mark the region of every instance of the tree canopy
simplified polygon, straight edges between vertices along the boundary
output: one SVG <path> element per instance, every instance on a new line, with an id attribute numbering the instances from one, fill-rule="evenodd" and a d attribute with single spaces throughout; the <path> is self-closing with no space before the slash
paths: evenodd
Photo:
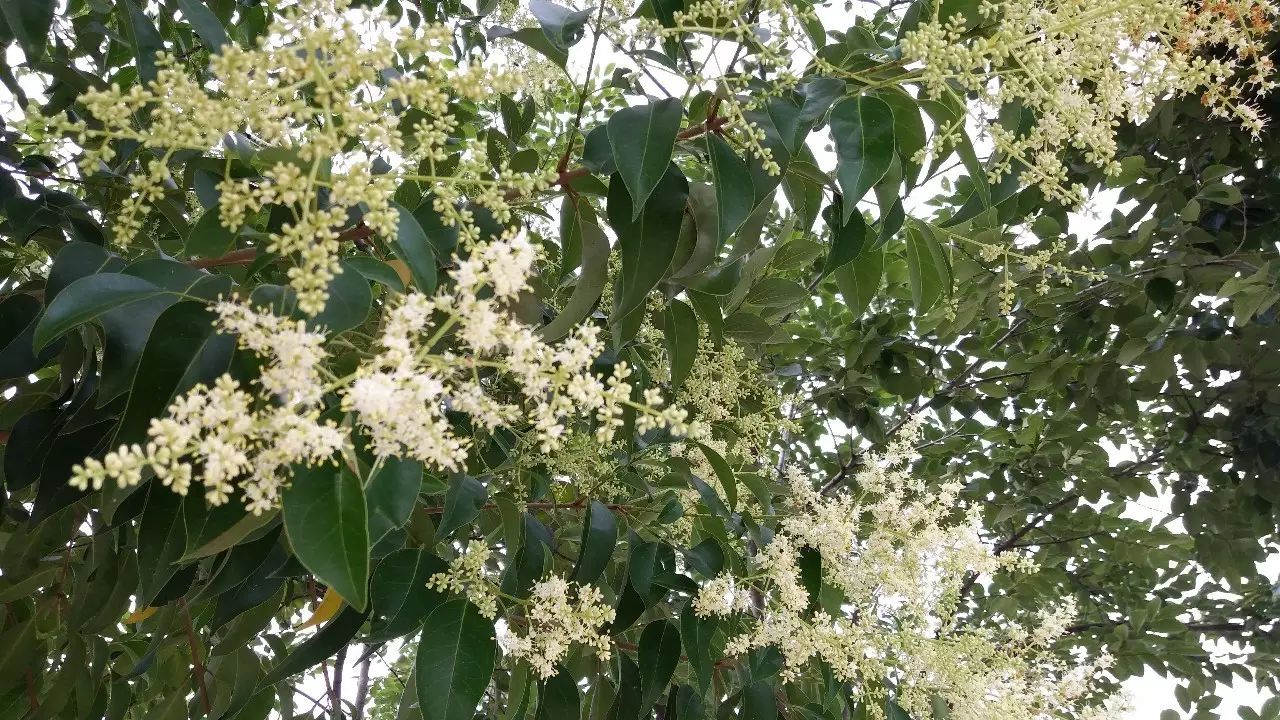
<path id="1" fill-rule="evenodd" d="M 1222 706 L 1219 689 L 1244 682 L 1280 696 L 1280 583 L 1271 568 L 1280 522 L 1279 146 L 1270 142 L 1274 4 L 1252 0 L 917 0 L 880 5 L 799 0 L 117 0 L 8 0 L 0 5 L 0 369 L 3 499 L 0 532 L 0 717 L 135 720 L 349 717 L 412 720 L 1118 718 L 1123 681 L 1153 670 L 1178 682 L 1164 717 L 1280 717 L 1280 699 L 1252 709 Z"/>

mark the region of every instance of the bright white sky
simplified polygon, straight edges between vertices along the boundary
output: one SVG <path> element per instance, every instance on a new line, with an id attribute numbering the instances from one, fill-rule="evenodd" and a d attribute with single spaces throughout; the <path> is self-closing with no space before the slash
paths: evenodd
<path id="1" fill-rule="evenodd" d="M 1149 671 L 1146 676 L 1132 679 L 1124 684 L 1133 702 L 1133 708 L 1123 720 L 1160 720 L 1161 711 L 1176 707 L 1173 682 Z M 1236 706 L 1247 705 L 1257 710 L 1267 698 L 1246 683 L 1219 689 L 1223 700 L 1218 711 L 1223 720 L 1240 719 Z M 1093 198 L 1093 213 L 1073 215 L 1070 230 L 1081 237 L 1092 237 L 1104 223 L 1114 205 L 1114 196 Z M 828 30 L 842 30 L 852 25 L 856 15 L 874 13 L 876 4 L 856 2 L 857 13 L 845 9 L 846 3 L 836 2 L 819 8 L 819 14 Z M 1144 498 L 1125 514 L 1138 519 L 1152 519 L 1169 514 L 1169 498 Z M 589 30 L 587 36 L 571 50 L 568 70 L 575 83 L 580 83 L 586 68 L 591 38 Z M 601 41 L 596 60 L 596 69 L 614 63 L 626 67 L 628 62 L 605 40 Z M 827 169 L 834 168 L 834 157 L 824 150 L 820 139 L 810 144 L 821 166 Z M 16 104 L 6 88 L 0 87 L 0 113 L 15 118 Z M 676 75 L 658 72 L 660 82 L 676 95 L 683 91 L 684 85 Z M 324 682 L 316 675 L 304 684 L 304 690 L 317 697 L 324 693 Z M 1280 558 L 1273 558 L 1262 570 L 1272 581 L 1280 582 Z M 349 698 L 354 691 L 356 680 L 354 667 L 348 667 L 343 685 Z M 1112 449 L 1113 464 L 1133 457 L 1125 448 Z M 7 59 L 12 67 L 20 63 L 21 53 L 16 46 L 9 47 Z M 936 194 L 937 186 L 918 189 L 914 197 L 926 198 Z M 38 83 L 24 82 L 24 86 L 33 98 L 39 98 Z M 641 77 L 640 81 L 650 93 L 661 95 L 650 79 Z M 372 670 L 375 677 L 386 674 L 385 666 L 375 660 Z M 349 662 L 353 663 L 358 655 L 353 652 Z M 800 65 L 806 62 L 807 58 L 797 58 Z M 728 62 L 726 56 L 720 62 Z"/>

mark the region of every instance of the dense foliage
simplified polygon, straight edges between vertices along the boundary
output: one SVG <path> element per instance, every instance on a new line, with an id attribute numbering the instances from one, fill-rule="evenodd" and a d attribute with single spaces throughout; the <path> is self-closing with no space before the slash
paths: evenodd
<path id="1" fill-rule="evenodd" d="M 0 101 L 0 373 L 4 503 L 0 531 L 0 715 L 19 718 L 335 717 L 462 720 L 470 718 L 1116 718 L 1120 682 L 1153 669 L 1179 681 L 1170 714 L 1214 718 L 1220 684 L 1247 682 L 1280 694 L 1280 591 L 1259 565 L 1275 552 L 1280 521 L 1280 381 L 1276 147 L 1269 139 L 1273 5 L 1249 0 L 1004 0 L 825 5 L 804 0 L 371 2 L 218 0 L 0 1 Z M 1275 701 L 1239 716 L 1276 716 Z"/>

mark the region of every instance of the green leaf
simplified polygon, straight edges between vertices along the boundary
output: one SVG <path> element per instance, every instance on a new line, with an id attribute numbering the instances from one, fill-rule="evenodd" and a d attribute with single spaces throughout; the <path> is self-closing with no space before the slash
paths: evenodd
<path id="1" fill-rule="evenodd" d="M 137 59 L 138 77 L 143 82 L 154 80 L 157 76 L 156 55 L 164 49 L 164 43 L 152 22 L 135 0 L 121 0 L 117 6 L 121 13 L 121 24 Z"/>
<path id="2" fill-rule="evenodd" d="M 640 712 L 647 716 L 648 712 L 664 694 L 680 658 L 680 633 L 675 623 L 665 619 L 649 623 L 642 632 L 639 643 L 638 657 L 642 691 Z"/>
<path id="3" fill-rule="evenodd" d="M 706 577 L 710 578 L 718 575 L 723 568 L 724 562 L 724 553 L 719 542 L 713 538 L 708 538 L 683 553 L 686 561 L 686 566 Z"/>
<path id="4" fill-rule="evenodd" d="M 122 273 L 101 273 L 81 278 L 73 282 L 59 293 L 49 305 L 36 326 L 34 336 L 34 348 L 37 353 L 56 338 L 80 325 L 93 320 L 115 308 L 141 300 L 165 294 L 166 290 L 145 279 Z"/>
<path id="5" fill-rule="evenodd" d="M 612 175 L 617 170 L 613 155 L 613 151 L 609 141 L 608 125 L 601 124 L 595 127 L 585 135 L 582 153 L 582 164 L 592 172 L 602 175 Z"/>
<path id="6" fill-rule="evenodd" d="M 719 134 L 709 133 L 704 136 L 707 147 L 707 157 L 715 190 L 717 207 L 716 235 L 718 239 L 717 247 L 740 228 L 751 213 L 755 198 L 755 191 L 748 165 Z"/>
<path id="7" fill-rule="evenodd" d="M 389 532 L 404 526 L 409 520 L 421 489 L 424 469 L 420 461 L 410 458 L 387 457 L 381 460 L 375 467 L 365 488 L 365 493 L 369 516 L 368 524 L 371 544 L 375 544 Z"/>
<path id="8" fill-rule="evenodd" d="M 830 249 L 824 262 L 821 276 L 825 277 L 834 271 L 857 258 L 864 248 L 868 235 L 868 229 L 861 212 L 855 212 L 850 218 L 843 218 L 842 201 L 838 199 L 823 211 L 823 217 L 830 230 Z"/>
<path id="9" fill-rule="evenodd" d="M 716 628 L 716 620 L 712 618 L 699 618 L 690 603 L 680 615 L 680 629 L 686 657 L 701 690 L 705 692 L 710 686 L 714 667 L 711 655 L 711 641 Z"/>
<path id="10" fill-rule="evenodd" d="M 695 313 L 689 305 L 679 300 L 672 300 L 665 312 L 664 328 L 668 355 L 670 359 L 671 373 L 671 392 L 677 392 L 691 371 L 698 354 L 699 336 L 698 322 Z"/>
<path id="11" fill-rule="evenodd" d="M 508 38 L 521 43 L 545 56 L 562 69 L 566 67 L 568 56 L 567 51 L 552 44 L 546 33 L 537 27 L 529 27 L 516 30 L 501 26 L 494 26 L 488 30 L 486 36 L 491 41 L 497 39 Z"/>
<path id="12" fill-rule="evenodd" d="M 724 320 L 723 331 L 725 335 L 741 343 L 760 343 L 767 342 L 773 335 L 774 327 L 756 314 L 747 312 L 736 312 Z"/>
<path id="13" fill-rule="evenodd" d="M 186 19 L 198 36 L 211 53 L 217 53 L 224 44 L 228 44 L 229 40 L 221 22 L 215 14 L 200 0 L 178 0 L 178 5 Z"/>
<path id="14" fill-rule="evenodd" d="M 643 304 L 645 297 L 660 281 L 671 264 L 679 237 L 680 222 L 688 197 L 688 182 L 674 165 L 670 165 L 639 214 L 634 212 L 632 200 L 625 185 L 615 175 L 610 183 L 607 204 L 608 221 L 617 234 L 621 251 L 622 271 L 615 283 L 615 306 L 613 317 L 620 320 Z"/>
<path id="15" fill-rule="evenodd" d="M 608 263 L 610 250 L 607 238 L 597 223 L 589 202 L 580 197 L 576 201 L 565 199 L 561 212 L 575 214 L 577 218 L 576 226 L 581 238 L 581 271 L 573 291 L 560 313 L 539 331 L 543 338 L 548 341 L 559 339 L 588 317 L 601 295 L 608 277 Z"/>
<path id="16" fill-rule="evenodd" d="M 394 202 L 390 204 L 399 214 L 396 238 L 391 242 L 392 250 L 399 259 L 405 262 L 408 267 L 415 286 L 419 292 L 429 295 L 434 294 L 437 284 L 437 270 L 435 254 L 430 241 L 419 222 L 409 210 Z"/>
<path id="17" fill-rule="evenodd" d="M 628 578 L 632 587 L 642 596 L 648 596 L 652 587 L 652 582 L 657 566 L 658 544 L 641 540 L 638 536 L 633 533 L 630 538 L 629 543 L 631 547 L 628 563 Z"/>
<path id="18" fill-rule="evenodd" d="M 745 298 L 745 302 L 762 307 L 784 307 L 800 303 L 809 298 L 809 292 L 805 287 L 794 281 L 778 277 L 767 277 L 752 286 Z"/>
<path id="19" fill-rule="evenodd" d="M 447 571 L 448 565 L 439 557 L 425 550 L 401 549 L 389 554 L 378 563 L 370 582 L 370 598 L 375 619 L 370 635 L 370 641 L 384 641 L 407 634 L 417 628 L 427 613 L 446 600 L 446 596 L 426 586 L 431 575 Z"/>
<path id="20" fill-rule="evenodd" d="M 121 444 L 144 441 L 151 418 L 160 417 L 176 395 L 201 382 L 210 383 L 227 368 L 235 348 L 234 337 L 215 332 L 215 316 L 205 304 L 196 302 L 181 302 L 165 310 L 156 320 L 138 363 L 132 389 L 114 441 Z"/>
<path id="21" fill-rule="evenodd" d="M 908 267 L 909 279 L 913 302 L 918 311 L 923 312 L 931 308 L 944 293 L 950 294 L 952 279 L 950 264 L 944 250 L 928 226 L 914 223 L 907 228 L 905 255 Z"/>
<path id="22" fill-rule="evenodd" d="M 607 506 L 593 499 L 588 508 L 584 522 L 579 554 L 572 576 L 574 582 L 583 585 L 593 583 L 606 569 L 615 549 L 617 540 L 617 520 Z"/>
<path id="23" fill-rule="evenodd" d="M 297 559 L 322 582 L 330 586 L 354 608 L 363 610 L 367 608 L 370 558 L 370 541 L 365 497 L 359 478 L 344 467 L 339 468 L 325 464 L 313 467 L 295 467 L 292 482 L 283 495 L 283 512 L 285 528 Z"/>
<path id="24" fill-rule="evenodd" d="M 457 474 L 452 478 L 445 496 L 443 513 L 436 529 L 435 540 L 438 542 L 448 537 L 456 530 L 471 523 L 478 516 L 488 499 L 488 491 L 484 484 L 469 475 Z"/>
<path id="25" fill-rule="evenodd" d="M 343 608 L 335 618 L 323 627 L 313 636 L 296 648 L 291 648 L 257 685 L 263 688 L 302 672 L 326 660 L 348 644 L 364 624 L 368 612 L 358 610 L 353 607 L 348 606 Z"/>
<path id="26" fill-rule="evenodd" d="M 905 92 L 897 88 L 892 88 L 876 92 L 876 96 L 890 106 L 894 117 L 894 132 L 896 148 L 904 169 L 909 188 L 915 185 L 921 169 L 911 158 L 926 145 L 926 131 L 921 115 L 920 108 L 916 100 Z"/>
<path id="27" fill-rule="evenodd" d="M 765 681 L 757 680 L 743 689 L 743 703 L 742 716 L 743 720 L 777 720 L 778 716 L 777 702 L 775 697 L 773 688 Z"/>
<path id="28" fill-rule="evenodd" d="M 181 510 L 182 498 L 168 488 L 154 481 L 147 485 L 147 495 L 138 532 L 138 564 L 140 578 L 137 599 L 140 607 L 147 606 L 174 575 L 178 568 L 174 563 L 182 556 L 185 546 L 185 532 Z"/>
<path id="29" fill-rule="evenodd" d="M 1144 288 L 1145 295 L 1149 298 L 1156 307 L 1163 311 L 1168 311 L 1172 308 L 1177 291 L 1177 284 L 1165 277 L 1154 277 L 1147 282 Z"/>
<path id="30" fill-rule="evenodd" d="M 636 720 L 640 717 L 641 699 L 641 682 L 638 669 L 635 663 L 627 654 L 617 654 L 619 666 L 619 681 L 616 696 L 606 716 L 607 720 Z"/>
<path id="31" fill-rule="evenodd" d="M 544 681 L 538 694 L 538 708 L 535 720 L 558 720 L 579 718 L 581 710 L 581 700 L 579 690 L 572 676 L 565 669 L 560 669 L 556 674 Z"/>
<path id="32" fill-rule="evenodd" d="M 8 0 L 0 5 L 0 11 L 10 30 L 22 49 L 25 56 L 26 65 L 29 69 L 44 56 L 48 36 L 56 6 L 55 0 Z"/>
<path id="33" fill-rule="evenodd" d="M 415 663 L 416 692 L 424 720 L 472 720 L 493 674 L 497 649 L 493 624 L 483 617 L 475 606 L 463 599 L 456 599 L 444 603 L 431 612 L 424 621 Z"/>
<path id="34" fill-rule="evenodd" d="M 607 122 L 608 134 L 617 171 L 632 201 L 632 222 L 639 219 L 651 194 L 666 177 L 683 113 L 680 100 L 667 98 L 648 105 L 629 107 L 615 112 Z M 610 187 L 610 199 L 614 195 Z M 612 202 L 610 206 L 612 224 Z"/>
<path id="35" fill-rule="evenodd" d="M 395 269 L 387 263 L 376 258 L 360 255 L 354 255 L 343 260 L 344 264 L 350 267 L 368 280 L 379 283 L 396 292 L 404 292 L 406 288 L 404 283 Z"/>
<path id="36" fill-rule="evenodd" d="M 880 288 L 883 276 L 883 266 L 884 252 L 882 248 L 860 254 L 856 260 L 839 268 L 833 275 L 845 304 L 856 319 L 863 315 Z"/>
<path id="37" fill-rule="evenodd" d="M 276 520 L 276 511 L 255 515 L 251 513 L 246 514 L 231 527 L 219 533 L 211 539 L 186 552 L 179 561 L 184 562 L 210 556 L 231 548 Z"/>
<path id="38" fill-rule="evenodd" d="M 887 172 L 893 160 L 895 149 L 894 116 L 891 107 L 878 97 L 861 96 L 841 101 L 832 108 L 830 119 L 830 131 L 835 144 L 837 157 L 837 178 L 842 190 L 843 222 L 847 224 L 857 209 L 857 203 Z"/>
<path id="39" fill-rule="evenodd" d="M 324 328 L 327 334 L 331 336 L 360 326 L 367 318 L 374 298 L 368 280 L 345 260 L 341 260 L 338 272 L 330 282 L 327 289 L 328 295 L 324 306 L 320 313 L 308 321 L 308 327 Z"/>
<path id="40" fill-rule="evenodd" d="M 726 460 L 716 451 L 703 443 L 695 442 L 713 469 L 720 484 L 725 498 L 730 509 L 735 509 L 738 496 L 736 478 L 733 470 Z"/>
<path id="41" fill-rule="evenodd" d="M 567 51 L 569 47 L 577 43 L 583 36 L 586 23 L 592 15 L 592 9 L 575 11 L 546 0 L 530 0 L 528 7 L 530 12 L 538 21 L 549 42 L 556 48 Z"/>
<path id="42" fill-rule="evenodd" d="M 191 227 L 183 251 L 186 256 L 217 257 L 228 252 L 235 243 L 236 233 L 222 224 L 218 208 L 216 206 L 205 211 Z"/>

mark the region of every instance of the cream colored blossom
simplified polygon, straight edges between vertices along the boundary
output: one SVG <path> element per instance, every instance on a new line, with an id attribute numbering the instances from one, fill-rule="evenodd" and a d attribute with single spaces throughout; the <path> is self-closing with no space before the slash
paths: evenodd
<path id="1" fill-rule="evenodd" d="M 1015 0 L 981 4 L 981 19 L 993 25 L 991 32 L 970 33 L 963 16 L 936 17 L 905 33 L 901 45 L 903 57 L 918 64 L 925 91 L 932 97 L 953 100 L 965 105 L 956 92 L 974 93 L 978 99 L 976 112 L 995 147 L 997 161 L 990 174 L 992 183 L 1011 172 L 1021 172 L 1025 183 L 1041 188 L 1047 196 L 1076 204 L 1083 202 L 1083 189 L 1069 181 L 1064 161 L 1068 149 L 1078 150 L 1087 161 L 1112 173 L 1119 172 L 1115 131 L 1121 122 L 1144 120 L 1158 100 L 1171 95 L 1198 95 L 1213 114 L 1234 119 L 1257 136 L 1263 125 L 1254 102 L 1274 88 L 1273 69 L 1262 39 L 1276 16 L 1276 6 L 1268 0 L 1226 0 L 1188 5 L 1181 0 Z M 1019 107 L 1029 112 L 1035 120 L 1025 132 L 997 121 L 1002 109 Z M 934 141 L 936 150 L 949 144 L 961 128 L 954 124 L 942 128 Z"/>
<path id="2" fill-rule="evenodd" d="M 230 43 L 209 58 L 209 81 L 190 76 L 174 57 L 160 53 L 156 80 L 124 89 L 113 85 L 80 96 L 92 120 L 63 123 L 86 149 L 81 163 L 86 175 L 113 165 L 119 141 L 137 142 L 158 156 L 131 176 L 132 194 L 124 198 L 113 219 L 115 242 L 127 246 L 140 231 L 145 208 L 162 198 L 175 170 L 169 165 L 176 153 L 196 152 L 263 166 L 259 180 L 225 178 L 218 184 L 220 222 L 233 231 L 270 206 L 284 210 L 286 220 L 263 247 L 292 261 L 288 276 L 302 312 L 312 316 L 322 311 L 351 214 L 359 212 L 359 221 L 379 235 L 395 237 L 399 216 L 391 204 L 396 189 L 409 182 L 432 194 L 437 212 L 466 238 L 478 237 L 471 211 L 460 208 L 463 197 L 490 210 L 501 223 L 511 218 L 506 193 L 526 194 L 548 185 L 549 177 L 540 173 L 491 172 L 483 143 L 466 138 L 449 102 L 458 98 L 481 101 L 518 88 L 520 76 L 499 64 L 459 64 L 453 59 L 451 30 L 447 26 L 398 24 L 372 10 L 351 10 L 349 0 L 305 0 L 278 12 L 263 41 L 248 49 Z M 424 119 L 402 128 L 402 105 L 421 109 Z M 398 160 L 386 173 L 374 174 L 372 158 Z M 450 173 L 438 172 L 435 165 L 464 150 Z M 386 72 L 404 62 L 405 73 Z"/>
<path id="3" fill-rule="evenodd" d="M 608 660 L 611 650 L 611 642 L 605 628 L 614 620 L 614 611 L 596 587 L 571 584 L 556 575 L 534 584 L 525 613 L 526 628 L 524 633 L 513 632 L 505 646 L 509 657 L 526 660 L 538 675 L 544 679 L 556 674 L 556 664 L 564 658 L 573 645 L 583 645 L 593 650 L 601 660 Z"/>
<path id="4" fill-rule="evenodd" d="M 449 571 L 435 574 L 428 579 L 427 586 L 438 591 L 465 595 L 470 602 L 474 604 L 484 617 L 493 619 L 497 614 L 497 602 L 496 589 L 486 576 L 486 566 L 492 554 L 490 547 L 482 540 L 471 540 L 465 550 L 449 562 Z"/>

